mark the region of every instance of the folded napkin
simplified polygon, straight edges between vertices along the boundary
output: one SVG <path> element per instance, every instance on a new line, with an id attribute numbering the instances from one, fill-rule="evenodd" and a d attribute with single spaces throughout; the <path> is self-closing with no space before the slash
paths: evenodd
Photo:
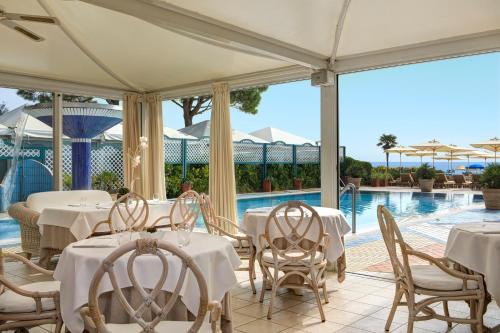
<path id="1" fill-rule="evenodd" d="M 469 223 L 459 224 L 454 228 L 461 230 L 475 233 L 496 234 L 496 233 L 500 234 L 500 223 L 498 222 L 478 222 L 476 223 Z"/>

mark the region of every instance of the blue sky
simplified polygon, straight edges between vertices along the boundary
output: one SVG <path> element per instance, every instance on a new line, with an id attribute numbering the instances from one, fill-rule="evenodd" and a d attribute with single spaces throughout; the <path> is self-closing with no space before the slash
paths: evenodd
<path id="1" fill-rule="evenodd" d="M 340 94 L 340 144 L 347 146 L 347 154 L 356 158 L 371 161 L 384 161 L 384 154 L 375 144 L 382 133 L 391 133 L 397 136 L 400 144 L 407 145 L 433 139 L 443 142 L 466 146 L 470 143 L 483 140 L 500 135 L 500 53 L 488 54 L 343 75 L 339 80 Z M 233 110 L 231 115 L 233 127 L 242 131 L 249 132 L 268 126 L 272 126 L 315 140 L 320 138 L 319 88 L 311 87 L 309 81 L 303 81 L 272 86 L 262 96 L 262 101 L 257 115 L 249 115 Z M 184 127 L 180 108 L 171 103 L 164 102 L 164 125 L 174 128 Z M 5 101 L 10 109 L 23 104 L 23 100 L 16 96 L 14 90 L 0 89 L 0 101 Z M 195 117 L 195 123 L 209 118 L 209 114 Z"/>

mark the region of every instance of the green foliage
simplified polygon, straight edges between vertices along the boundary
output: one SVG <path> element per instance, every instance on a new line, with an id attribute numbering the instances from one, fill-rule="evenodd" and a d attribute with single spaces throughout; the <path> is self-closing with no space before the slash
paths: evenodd
<path id="1" fill-rule="evenodd" d="M 120 197 L 129 193 L 131 191 L 126 187 L 120 187 L 119 189 L 118 187 L 117 193 L 118 197 Z"/>
<path id="2" fill-rule="evenodd" d="M 267 168 L 268 177 L 271 181 L 272 185 L 272 189 L 276 191 L 283 190 L 293 189 L 292 164 L 270 164 Z"/>
<path id="3" fill-rule="evenodd" d="M 63 174 L 63 187 L 71 189 L 72 187 L 72 178 L 71 174 L 65 174 L 67 173 Z"/>
<path id="4" fill-rule="evenodd" d="M 118 176 L 116 173 L 108 171 L 104 171 L 99 174 L 92 177 L 93 188 L 96 189 L 106 191 L 110 193 L 116 193 L 120 185 L 120 181 Z"/>
<path id="5" fill-rule="evenodd" d="M 262 165 L 235 164 L 235 176 L 237 193 L 249 193 L 260 192 L 262 188 L 261 180 L 262 170 Z M 268 179 L 272 181 L 273 190 L 282 190 L 293 189 L 292 165 L 273 164 L 268 166 Z M 208 192 L 208 180 L 209 172 L 208 165 L 189 165 L 186 180 L 191 183 L 194 190 L 198 192 Z M 182 173 L 182 169 L 180 165 L 175 165 L 165 164 L 166 189 L 168 198 L 173 198 L 178 197 L 181 193 Z M 302 184 L 303 188 L 316 188 L 320 187 L 320 166 L 317 164 L 298 165 L 298 178 L 302 179 Z"/>
<path id="6" fill-rule="evenodd" d="M 375 169 L 372 169 L 370 176 L 371 179 L 374 180 L 385 180 L 386 176 L 386 173 Z"/>
<path id="7" fill-rule="evenodd" d="M 200 193 L 208 193 L 209 187 L 208 182 L 209 184 L 209 168 L 206 164 L 204 165 L 189 165 L 188 169 L 187 176 L 188 183 L 192 183 L 192 189 Z"/>
<path id="8" fill-rule="evenodd" d="M 298 166 L 298 173 L 297 171 L 298 178 L 302 179 L 302 188 L 318 188 L 321 186 L 320 165 L 318 164 L 304 164 Z"/>
<path id="9" fill-rule="evenodd" d="M 391 148 L 395 147 L 397 144 L 397 138 L 395 135 L 389 134 L 382 134 L 379 139 L 379 141 L 377 144 L 377 146 L 381 147 L 384 151 Z"/>
<path id="10" fill-rule="evenodd" d="M 256 114 L 261 100 L 261 93 L 267 90 L 267 86 L 262 87 L 252 88 L 243 90 L 233 91 L 230 94 L 230 105 L 235 108 L 243 112 L 251 114 Z M 182 109 L 185 127 L 192 125 L 194 117 L 211 110 L 212 106 L 212 96 L 199 96 L 197 97 L 190 97 L 177 100 L 173 100 L 171 101 Z"/>
<path id="11" fill-rule="evenodd" d="M 483 173 L 480 178 L 480 181 L 482 185 L 486 188 L 493 189 L 500 189 L 500 164 L 490 164 L 485 168 Z"/>
<path id="12" fill-rule="evenodd" d="M 261 94 L 267 90 L 267 86 L 263 86 L 265 87 L 260 87 L 247 89 L 243 90 L 232 91 L 230 95 L 230 102 L 231 106 L 243 112 L 251 114 L 256 114 L 258 111 L 258 107 L 260 103 L 261 99 Z"/>
<path id="13" fill-rule="evenodd" d="M 249 193 L 258 192 L 262 186 L 260 181 L 262 170 L 260 165 L 237 164 L 235 167 L 235 177 L 236 183 L 237 193 Z"/>
<path id="14" fill-rule="evenodd" d="M 435 179 L 436 175 L 436 172 L 434 168 L 430 167 L 431 166 L 427 163 L 424 163 L 422 166 L 417 169 L 416 174 L 417 178 L 419 179 L 423 179 L 427 180 L 431 179 Z"/>
<path id="15" fill-rule="evenodd" d="M 355 178 L 362 178 L 362 182 L 366 185 L 369 181 L 372 168 L 371 163 L 357 160 L 350 157 L 345 157 L 343 161 L 340 164 L 340 173 L 341 177 L 345 177 L 349 176 Z"/>
<path id="16" fill-rule="evenodd" d="M 23 90 L 21 89 L 17 91 L 17 95 L 21 97 L 26 100 L 39 103 L 43 103 L 52 102 L 52 94 L 50 93 L 31 90 Z M 98 102 L 92 97 L 90 97 L 71 95 L 67 95 L 63 95 L 63 100 L 69 102 L 81 102 L 94 103 Z M 114 100 L 106 99 L 107 103 L 113 105 L 118 105 L 120 101 Z"/>
<path id="17" fill-rule="evenodd" d="M 182 169 L 181 165 L 165 164 L 165 172 L 166 192 L 167 198 L 173 198 L 178 197 L 181 193 L 182 173 Z"/>

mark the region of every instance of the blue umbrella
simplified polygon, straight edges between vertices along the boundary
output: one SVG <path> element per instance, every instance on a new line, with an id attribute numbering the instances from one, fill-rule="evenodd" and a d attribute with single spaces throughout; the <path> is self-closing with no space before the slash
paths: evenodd
<path id="1" fill-rule="evenodd" d="M 469 169 L 484 169 L 484 166 L 480 164 L 473 164 L 469 166 Z"/>

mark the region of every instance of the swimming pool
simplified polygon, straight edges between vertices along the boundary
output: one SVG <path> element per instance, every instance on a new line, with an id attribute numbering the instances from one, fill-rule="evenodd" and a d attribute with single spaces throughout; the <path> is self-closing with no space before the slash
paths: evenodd
<path id="1" fill-rule="evenodd" d="M 483 202 L 482 196 L 470 193 L 437 193 L 403 192 L 362 191 L 358 194 L 356 210 L 357 232 L 369 231 L 378 227 L 376 213 L 376 209 L 379 204 L 385 205 L 394 215 L 396 219 L 400 219 L 417 215 L 427 215 L 447 209 L 468 206 L 475 203 Z M 243 196 L 238 199 L 238 217 L 240 222 L 246 210 L 250 208 L 269 207 L 291 200 L 301 200 L 313 206 L 320 206 L 321 196 L 319 192 L 308 193 L 256 196 Z M 0 246 L 11 245 L 19 243 L 19 227 L 17 221 L 10 219 L 0 219 Z M 351 200 L 351 193 L 345 193 L 342 197 L 340 203 L 341 209 L 350 224 L 352 211 Z M 197 224 L 203 228 L 201 217 Z"/>
<path id="2" fill-rule="evenodd" d="M 392 212 L 396 219 L 400 219 L 417 215 L 428 215 L 442 210 L 467 206 L 475 203 L 479 203 L 483 202 L 482 195 L 467 193 L 433 193 L 411 192 L 360 191 L 357 195 L 356 211 L 357 231 L 361 232 L 373 229 L 378 228 L 376 210 L 378 205 L 383 204 Z M 266 207 L 274 206 L 282 202 L 293 200 L 298 200 L 303 201 L 313 206 L 320 206 L 321 195 L 318 191 L 313 193 L 292 194 L 258 197 L 238 198 L 238 216 L 240 221 L 248 208 Z M 345 194 L 341 197 L 340 204 L 340 208 L 350 224 L 352 220 L 352 195 L 350 192 Z"/>

